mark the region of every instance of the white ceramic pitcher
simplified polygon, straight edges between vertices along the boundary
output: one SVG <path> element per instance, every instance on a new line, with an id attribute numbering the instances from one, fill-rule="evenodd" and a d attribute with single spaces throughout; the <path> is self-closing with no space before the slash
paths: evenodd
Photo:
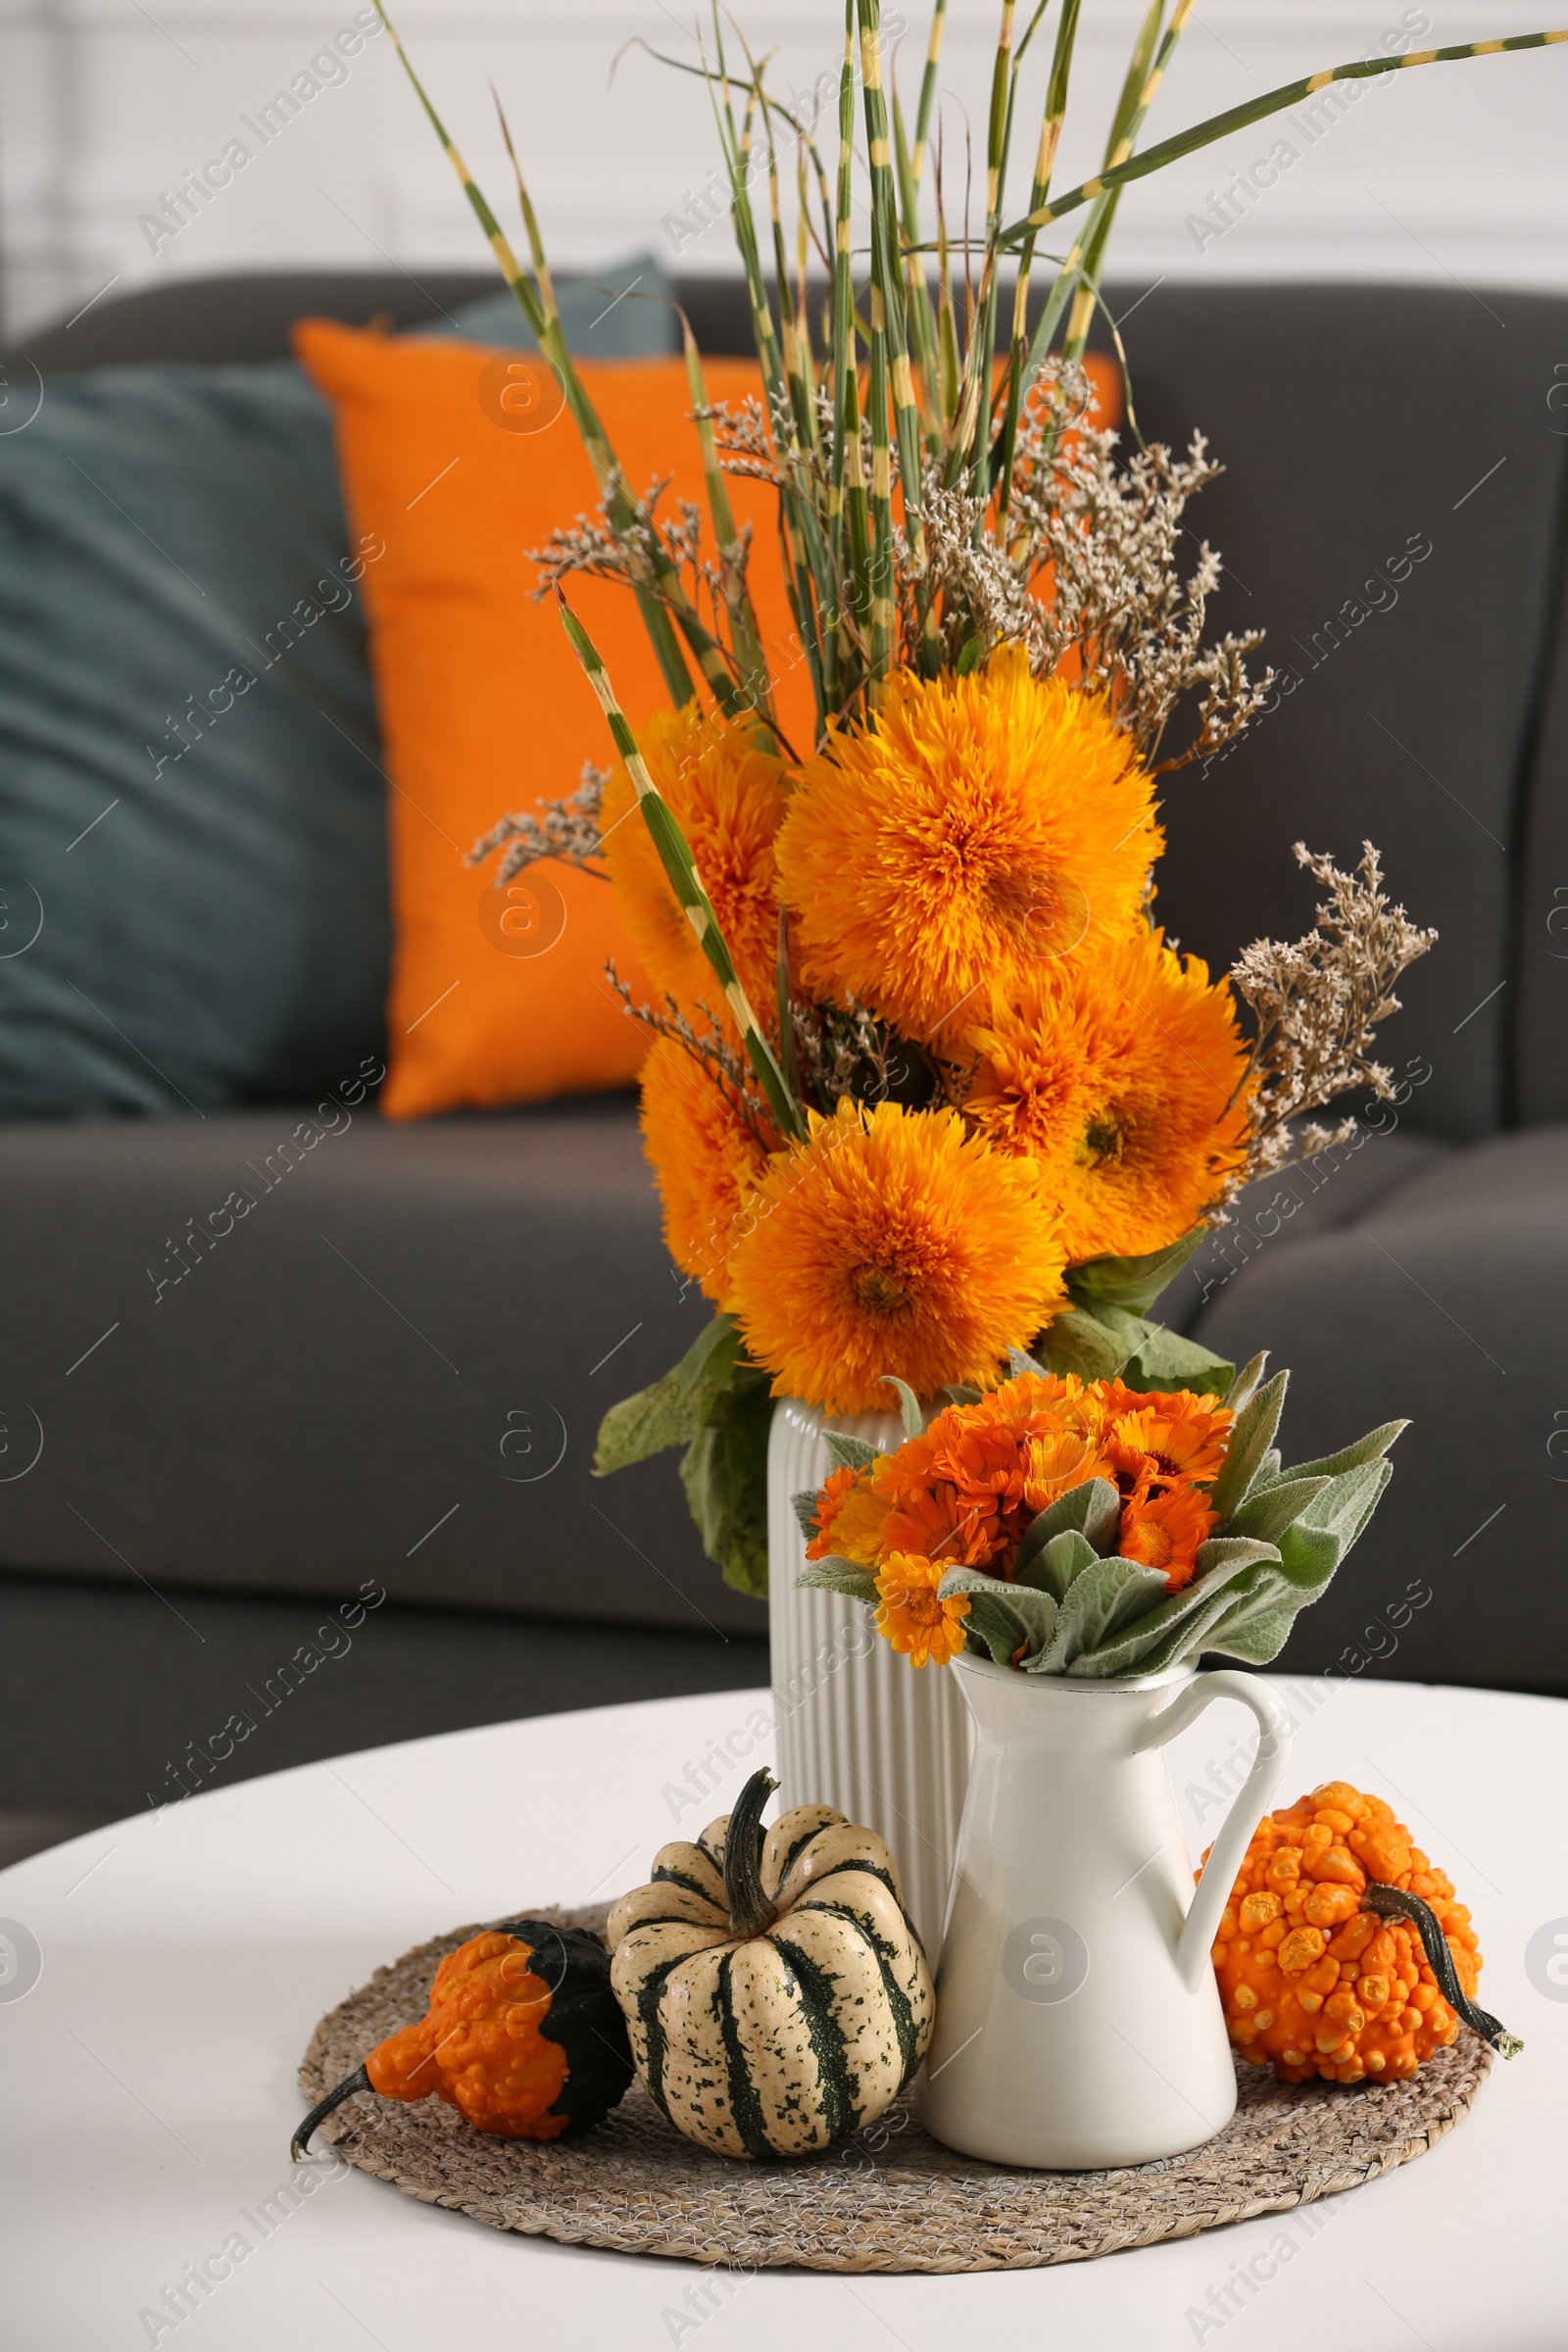
<path id="1" fill-rule="evenodd" d="M 1071 2170 L 1137 2164 L 1191 2149 L 1222 2129 L 1236 2107 L 1235 2074 L 1210 1959 L 1211 1942 L 1248 1841 L 1271 1799 L 1289 1753 L 1289 1720 L 1263 1682 L 1243 1672 L 1176 1668 L 1142 1681 L 1109 1684 L 1031 1676 L 964 1654 L 952 1663 L 977 1731 L 937 1983 L 937 2026 L 927 2061 L 924 2118 L 931 2132 L 955 2150 L 1007 2165 Z M 1221 1829 L 1196 1890 L 1161 1747 L 1217 1697 L 1250 1706 L 1261 1727 L 1257 1759 Z"/>

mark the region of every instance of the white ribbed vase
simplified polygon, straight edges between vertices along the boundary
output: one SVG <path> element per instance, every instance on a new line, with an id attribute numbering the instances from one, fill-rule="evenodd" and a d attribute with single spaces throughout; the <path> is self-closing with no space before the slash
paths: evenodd
<path id="1" fill-rule="evenodd" d="M 796 1587 L 806 1563 L 806 1542 L 792 1503 L 796 1492 L 819 1489 L 832 1467 L 822 1434 L 829 1428 L 891 1448 L 903 1441 L 903 1426 L 894 1415 L 825 1416 L 795 1399 L 780 1400 L 773 1411 L 768 1459 L 769 1615 L 772 1682 L 782 1806 L 825 1802 L 884 1838 L 898 1863 L 907 1907 L 933 1963 L 940 1945 L 968 1773 L 973 1728 L 953 1674 L 933 1666 L 916 1671 L 876 1633 L 871 1611 L 847 1595 Z"/>

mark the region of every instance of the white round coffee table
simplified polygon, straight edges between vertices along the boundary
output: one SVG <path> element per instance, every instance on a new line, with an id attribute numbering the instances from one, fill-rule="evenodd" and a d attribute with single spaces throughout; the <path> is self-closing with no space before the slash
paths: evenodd
<path id="1" fill-rule="evenodd" d="M 1528 2044 L 1523 2057 L 1494 2067 L 1471 2117 L 1417 2164 L 1316 2207 L 1093 2263 L 970 2278 L 731 2275 L 500 2234 L 347 2169 L 303 2190 L 286 2149 L 302 2107 L 294 2073 L 317 2017 L 384 1961 L 446 1928 L 545 1903 L 602 1899 L 638 1881 L 656 1846 L 724 1811 L 748 1769 L 771 1754 L 765 1692 L 663 1701 L 545 1718 L 394 1746 L 244 1783 L 99 1832 L 0 1873 L 12 1977 L 0 1984 L 5 2177 L 0 2195 L 0 2339 L 20 2352 L 97 2352 L 176 2342 L 183 2352 L 404 2352 L 702 2345 L 702 2352 L 853 2346 L 874 2352 L 1091 2346 L 1285 2352 L 1557 2352 L 1568 2337 L 1568 1855 L 1560 1800 L 1568 1779 L 1568 1703 L 1395 1684 L 1276 1685 L 1299 1721 L 1286 1796 L 1339 1776 L 1386 1796 L 1473 1906 L 1487 1958 L 1482 1999 Z M 1248 1745 L 1248 1718 L 1217 1706 L 1167 1752 L 1194 1851 L 1207 1840 Z"/>

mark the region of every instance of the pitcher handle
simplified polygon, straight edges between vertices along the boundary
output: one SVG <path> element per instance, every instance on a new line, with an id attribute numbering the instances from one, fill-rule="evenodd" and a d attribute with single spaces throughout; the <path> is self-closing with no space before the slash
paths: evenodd
<path id="1" fill-rule="evenodd" d="M 1260 1730 L 1256 1761 L 1217 1834 L 1200 1876 L 1176 1948 L 1177 1969 L 1189 1989 L 1196 1989 L 1207 1961 L 1217 1927 L 1250 1838 L 1274 1795 L 1292 1747 L 1289 1716 L 1262 1681 L 1237 1669 L 1200 1673 L 1174 1701 L 1152 1720 L 1137 1742 L 1139 1751 L 1161 1746 L 1190 1725 L 1214 1699 L 1229 1697 L 1239 1700 L 1254 1714 Z"/>

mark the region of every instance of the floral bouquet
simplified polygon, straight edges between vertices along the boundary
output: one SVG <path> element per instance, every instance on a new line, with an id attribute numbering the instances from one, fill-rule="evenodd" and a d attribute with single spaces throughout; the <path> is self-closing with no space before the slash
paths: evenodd
<path id="1" fill-rule="evenodd" d="M 946 0 L 938 0 L 911 122 L 897 95 L 876 0 L 847 0 L 834 157 L 717 11 L 696 65 L 711 99 L 755 328 L 761 396 L 733 407 L 710 402 L 689 325 L 685 355 L 708 511 L 626 481 L 565 346 L 535 212 L 517 172 L 527 270 L 416 86 L 594 461 L 603 500 L 536 554 L 608 721 L 618 761 L 568 798 L 506 817 L 473 855 L 501 853 L 500 879 L 548 857 L 610 879 L 661 1001 L 626 1007 L 651 1030 L 641 1107 L 671 1256 L 716 1311 L 678 1366 L 606 1416 L 595 1467 L 604 1473 L 676 1444 L 698 1528 L 731 1583 L 766 1591 L 765 1461 L 772 1398 L 792 1396 L 837 1416 L 903 1402 L 909 1439 L 890 1455 L 840 1436 L 827 1489 L 801 1503 L 817 1580 L 859 1593 L 917 1664 L 969 1641 L 1030 1672 L 1143 1672 L 1203 1645 L 1267 1659 L 1361 1528 L 1386 1479 L 1394 1424 L 1340 1455 L 1285 1473 L 1273 1445 L 1285 1375 L 1263 1384 L 1152 1319 L 1153 1303 L 1246 1183 L 1350 1132 L 1310 1118 L 1355 1087 L 1392 1088 L 1371 1048 L 1402 971 L 1432 941 L 1387 900 L 1372 846 L 1353 874 L 1297 845 L 1324 899 L 1303 940 L 1254 943 L 1223 978 L 1165 937 L 1155 914 L 1163 777 L 1236 740 L 1270 686 L 1249 668 L 1258 638 L 1206 632 L 1220 559 L 1187 533 L 1184 509 L 1217 470 L 1199 436 L 1184 459 L 1143 443 L 1129 391 L 1130 458 L 1095 420 L 1085 361 L 1108 238 L 1124 185 L 1322 87 L 1564 35 L 1357 59 L 1139 149 L 1146 120 L 1191 14 L 1191 0 L 1152 0 L 1093 178 L 1054 190 L 1079 20 L 1078 0 L 1002 7 L 985 146 L 983 225 L 954 227 L 931 129 Z M 636 733 L 565 594 L 578 574 L 619 579 L 638 600 L 672 704 Z M 728 477 L 769 484 L 811 724 L 792 737 L 747 580 L 762 553 L 733 518 Z M 1035 69 L 1043 77 L 1027 211 L 1007 220 L 1014 129 Z M 1072 220 L 1066 253 L 1047 253 L 1053 224 Z"/>

